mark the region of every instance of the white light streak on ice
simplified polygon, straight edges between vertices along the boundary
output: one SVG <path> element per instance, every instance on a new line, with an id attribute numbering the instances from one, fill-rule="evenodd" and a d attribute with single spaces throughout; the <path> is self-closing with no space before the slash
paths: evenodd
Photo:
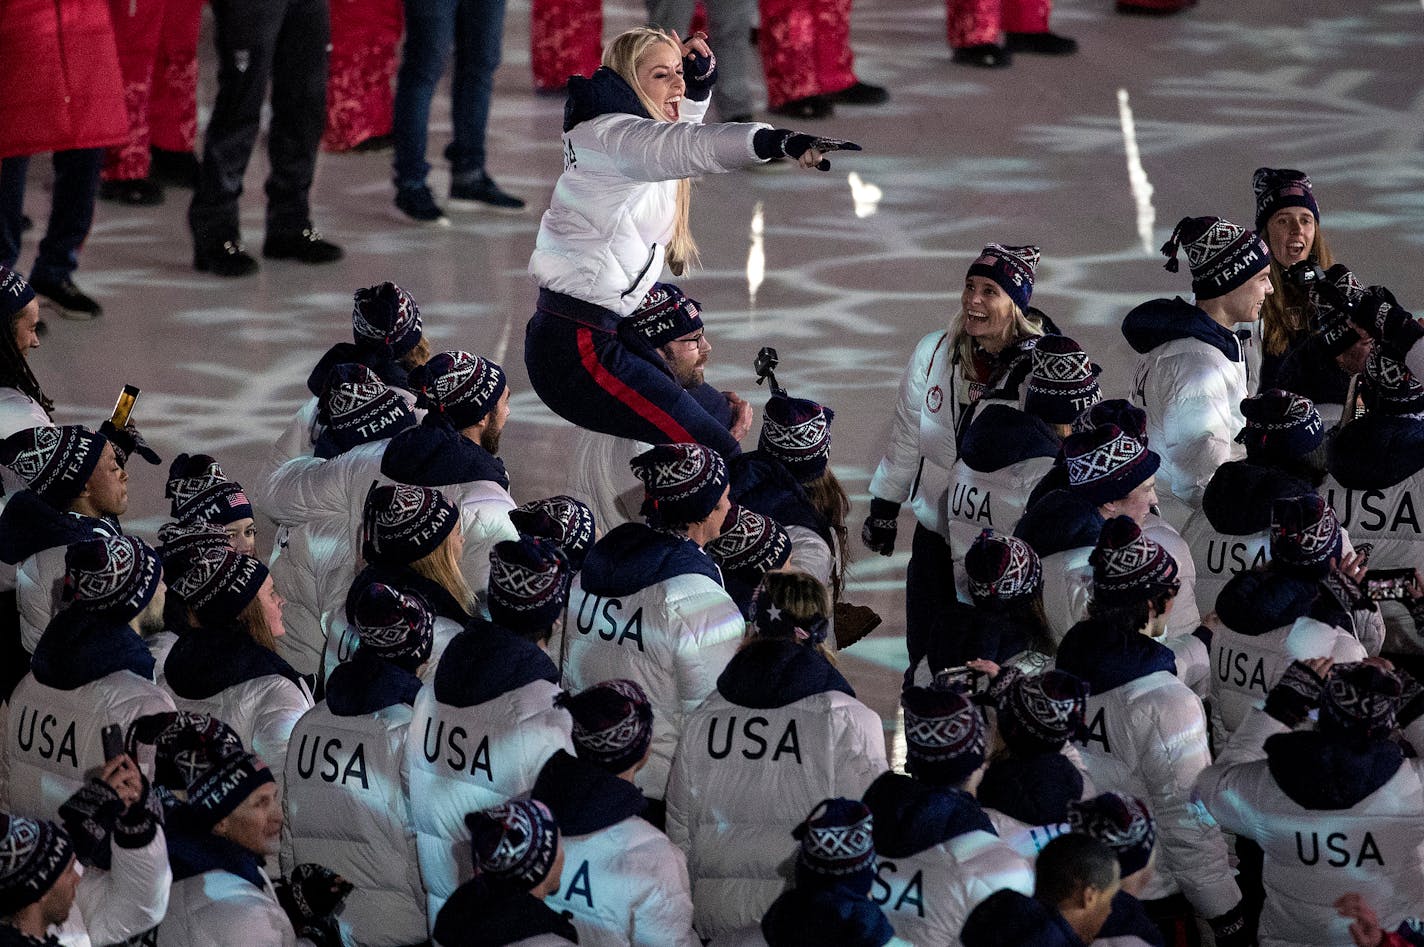
<path id="1" fill-rule="evenodd" d="M 1127 163 L 1129 181 L 1136 207 L 1136 225 L 1145 253 L 1154 254 L 1154 239 L 1155 209 L 1152 203 L 1153 188 L 1142 164 L 1136 136 L 1134 118 L 1127 90 L 1121 87 L 1117 93 L 1120 118 Z"/>

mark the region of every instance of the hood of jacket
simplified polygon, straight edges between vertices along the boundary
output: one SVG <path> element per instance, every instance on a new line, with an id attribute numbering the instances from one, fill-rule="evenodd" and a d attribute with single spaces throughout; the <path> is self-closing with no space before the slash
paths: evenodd
<path id="1" fill-rule="evenodd" d="M 949 626 L 955 633 L 934 635 L 929 638 L 926 658 L 932 671 L 964 665 L 969 660 L 984 658 L 1002 664 L 1030 647 L 1034 640 L 1034 629 L 1026 615 L 1020 612 L 993 611 L 975 607 L 967 603 L 955 601 L 949 605 Z"/>
<path id="2" fill-rule="evenodd" d="M 1105 941 L 1115 938 L 1137 937 L 1151 947 L 1164 947 L 1161 931 L 1151 919 L 1140 901 L 1129 893 L 1119 890 L 1111 902 L 1111 911 L 1107 920 L 1098 935 L 1097 941 Z"/>
<path id="3" fill-rule="evenodd" d="M 1216 606 L 1217 615 L 1227 627 L 1240 634 L 1255 637 L 1292 624 L 1297 619 L 1310 613 L 1320 590 L 1318 583 L 1266 569 L 1243 572 L 1232 577 L 1218 595 Z"/>
<path id="4" fill-rule="evenodd" d="M 174 883 L 214 870 L 225 871 L 243 878 L 259 889 L 265 890 L 260 861 L 257 856 L 233 842 L 213 834 L 192 832 L 183 827 L 180 819 L 170 821 L 165 827 L 165 837 Z"/>
<path id="5" fill-rule="evenodd" d="M 567 918 L 524 890 L 488 884 L 483 877 L 477 877 L 455 889 L 438 914 L 431 934 L 436 943 L 464 947 L 503 947 L 542 935 L 553 934 L 577 944 L 577 931 Z"/>
<path id="6" fill-rule="evenodd" d="M 585 835 L 606 828 L 643 813 L 649 803 L 636 786 L 588 760 L 578 758 L 559 749 L 542 767 L 530 795 L 547 806 L 555 817 L 562 833 L 571 836 Z"/>
<path id="7" fill-rule="evenodd" d="M 966 431 L 959 449 L 959 457 L 971 469 L 981 472 L 992 472 L 1029 459 L 1043 457 L 1057 457 L 1062 442 L 1046 422 L 1019 409 L 1015 405 L 995 402 L 983 405 Z"/>
<path id="8" fill-rule="evenodd" d="M 1171 299 L 1159 298 L 1141 304 L 1128 313 L 1122 324 L 1123 335 L 1136 353 L 1145 354 L 1166 343 L 1180 339 L 1197 339 L 1215 348 L 1230 362 L 1241 362 L 1244 356 L 1240 342 L 1232 331 L 1216 323 L 1205 311 L 1179 297 Z"/>
<path id="9" fill-rule="evenodd" d="M 1088 618 L 1076 624 L 1068 631 L 1059 647 L 1056 658 L 1056 668 L 1073 674 L 1088 683 L 1091 695 L 1098 695 L 1156 672 L 1165 671 L 1176 676 L 1175 658 L 1169 649 L 1144 635 L 1136 632 L 1127 633 L 1106 627 L 1098 619 Z"/>
<path id="10" fill-rule="evenodd" d="M 781 462 L 758 449 L 732 457 L 727 460 L 732 499 L 737 503 L 774 520 L 784 527 L 799 526 L 812 530 L 833 547 L 829 523 L 814 507 L 804 488 Z"/>
<path id="11" fill-rule="evenodd" d="M 878 905 L 866 895 L 839 886 L 824 889 L 818 887 L 793 889 L 779 896 L 763 917 L 761 931 L 769 947 L 801 947 L 808 944 L 822 944 L 840 947 L 881 947 L 894 936 L 894 931 Z"/>
<path id="12" fill-rule="evenodd" d="M 1371 413 L 1338 429 L 1327 444 L 1327 469 L 1343 486 L 1353 489 L 1385 488 L 1393 486 L 1424 469 L 1424 420 Z"/>
<path id="13" fill-rule="evenodd" d="M 590 549 L 585 560 L 580 579 L 583 588 L 593 594 L 606 597 L 625 596 L 684 574 L 703 575 L 722 585 L 721 573 L 713 560 L 695 543 L 685 538 L 659 531 L 641 523 L 624 523 L 611 530 Z"/>
<path id="14" fill-rule="evenodd" d="M 1051 825 L 1067 821 L 1067 803 L 1082 799 L 1083 787 L 1082 774 L 1063 753 L 1045 753 L 1021 757 L 1006 755 L 993 760 L 987 768 L 976 792 L 979 804 L 999 811 L 1030 826 Z"/>
<path id="15" fill-rule="evenodd" d="M 854 690 L 841 673 L 824 657 L 811 648 L 787 639 L 761 639 L 752 640 L 733 656 L 717 680 L 717 690 L 727 700 L 739 706 L 754 709 L 775 709 L 816 694 L 837 691 L 855 697 Z"/>
<path id="16" fill-rule="evenodd" d="M 599 66 L 590 77 L 571 76 L 567 86 L 567 98 L 564 111 L 563 131 L 568 132 L 581 123 L 604 114 L 622 113 L 644 118 L 651 117 L 633 89 L 619 74 L 608 68 Z"/>
<path id="17" fill-rule="evenodd" d="M 324 391 L 327 378 L 333 368 L 341 364 L 360 364 L 370 369 L 388 386 L 405 390 L 409 388 L 408 373 L 399 361 L 382 352 L 361 347 L 351 342 L 341 342 L 332 346 L 319 360 L 310 373 L 307 382 L 308 391 L 318 399 Z"/>
<path id="18" fill-rule="evenodd" d="M 1073 549 L 1096 546 L 1105 522 L 1096 506 L 1067 489 L 1049 491 L 1035 504 L 1029 507 L 1014 530 L 1015 535 L 1029 544 L 1041 558 Z"/>
<path id="19" fill-rule="evenodd" d="M 164 666 L 164 673 L 167 685 L 175 695 L 188 700 L 205 700 L 231 687 L 266 676 L 281 676 L 302 687 L 300 676 L 284 659 L 256 642 L 238 625 L 195 628 L 180 636 L 170 650 Z"/>
<path id="20" fill-rule="evenodd" d="M 416 674 L 381 657 L 370 650 L 358 648 L 351 658 L 337 666 L 326 682 L 325 699 L 329 709 L 334 715 L 346 717 L 372 714 L 397 704 L 412 706 L 421 686 L 421 680 Z"/>
<path id="21" fill-rule="evenodd" d="M 440 659 L 434 679 L 434 693 L 438 703 L 455 707 L 468 707 L 484 703 L 539 680 L 559 684 L 559 673 L 551 659 L 534 643 L 484 619 L 471 618 L 464 630 L 451 639 Z"/>
<path id="22" fill-rule="evenodd" d="M 1224 535 L 1248 535 L 1269 529 L 1272 505 L 1276 499 L 1295 497 L 1315 492 L 1314 487 L 1305 481 L 1274 468 L 1242 460 L 1228 462 L 1219 466 L 1203 492 L 1202 510 L 1214 530 Z"/>
<path id="23" fill-rule="evenodd" d="M 492 481 L 507 489 L 509 482 L 503 461 L 456 430 L 444 416 L 432 411 L 420 423 L 395 435 L 382 456 L 381 473 L 400 483 L 419 486 L 436 487 L 480 481 Z"/>
<path id="24" fill-rule="evenodd" d="M 444 587 L 413 570 L 408 566 L 394 566 L 369 564 L 354 579 L 346 600 L 345 614 L 348 622 L 353 622 L 352 611 L 360 592 L 373 583 L 382 583 L 403 592 L 416 592 L 433 608 L 436 615 L 464 625 L 468 620 L 470 615 Z"/>
<path id="25" fill-rule="evenodd" d="M 128 624 L 104 619 L 73 608 L 64 608 L 55 615 L 37 644 L 31 660 L 31 669 L 40 684 L 62 690 L 72 690 L 119 671 L 128 670 L 152 682 L 155 661 L 142 639 Z"/>
<path id="26" fill-rule="evenodd" d="M 932 787 L 903 774 L 886 772 L 875 779 L 861 799 L 873 814 L 873 839 L 877 854 L 891 858 L 905 858 L 974 830 L 996 834 L 991 822 L 974 796 L 959 789 Z"/>
<path id="27" fill-rule="evenodd" d="M 1404 753 L 1398 745 L 1388 740 L 1352 741 L 1315 731 L 1297 731 L 1268 737 L 1264 745 L 1270 773 L 1283 793 L 1305 809 L 1335 811 L 1351 808 L 1385 785 L 1395 774 L 1404 761 Z"/>
<path id="28" fill-rule="evenodd" d="M 961 943 L 967 947 L 1084 947 L 1083 942 L 1056 909 L 1010 889 L 1002 889 L 983 900 L 967 917 L 961 936 Z"/>
<path id="29" fill-rule="evenodd" d="M 32 491 L 25 488 L 11 496 L 0 514 L 0 560 L 13 566 L 42 551 L 93 538 L 98 534 L 120 535 L 116 523 L 58 510 Z"/>

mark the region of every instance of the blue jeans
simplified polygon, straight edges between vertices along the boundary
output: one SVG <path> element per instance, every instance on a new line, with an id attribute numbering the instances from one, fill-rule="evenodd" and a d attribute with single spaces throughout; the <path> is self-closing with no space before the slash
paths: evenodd
<path id="1" fill-rule="evenodd" d="M 500 63 L 506 0 L 405 0 L 405 45 L 397 79 L 393 128 L 395 140 L 394 175 L 398 189 L 424 185 L 430 166 L 425 158 L 431 101 L 453 50 L 452 107 L 453 140 L 444 153 L 456 177 L 482 171 L 486 162 L 485 141 L 495 71 Z"/>
<path id="2" fill-rule="evenodd" d="M 49 215 L 45 235 L 39 245 L 37 259 L 29 274 L 30 280 L 60 284 L 77 269 L 79 252 L 92 226 L 104 149 L 84 149 L 53 153 L 54 182 Z M 0 164 L 0 264 L 13 268 L 20 254 L 23 207 L 29 156 L 5 158 Z"/>

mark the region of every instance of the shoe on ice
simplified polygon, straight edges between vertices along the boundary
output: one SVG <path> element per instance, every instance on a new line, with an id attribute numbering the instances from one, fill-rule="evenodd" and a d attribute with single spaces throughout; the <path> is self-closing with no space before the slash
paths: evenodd
<path id="1" fill-rule="evenodd" d="M 88 321 L 100 317 L 103 312 L 102 306 L 95 300 L 80 290 L 68 276 L 61 281 L 55 282 L 32 276 L 29 282 L 35 293 L 47 300 L 51 307 L 55 309 L 62 318 L 77 321 Z"/>
<path id="2" fill-rule="evenodd" d="M 324 264 L 341 260 L 344 254 L 341 247 L 327 240 L 317 231 L 309 226 L 298 232 L 269 234 L 264 241 L 262 253 L 267 259 L 286 259 L 308 264 Z"/>
<path id="3" fill-rule="evenodd" d="M 463 205 L 467 207 L 488 208 L 504 211 L 514 212 L 522 210 L 525 206 L 525 201 L 503 191 L 484 170 L 468 174 L 452 177 L 448 201 L 453 205 Z"/>

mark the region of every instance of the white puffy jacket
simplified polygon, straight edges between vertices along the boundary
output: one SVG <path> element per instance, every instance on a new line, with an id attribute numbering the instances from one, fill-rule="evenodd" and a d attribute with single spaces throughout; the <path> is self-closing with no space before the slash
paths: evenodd
<path id="1" fill-rule="evenodd" d="M 412 709 L 400 701 L 371 713 L 348 716 L 335 715 L 324 700 L 302 717 L 293 730 L 285 768 L 285 807 L 294 863 L 316 862 L 336 872 L 356 886 L 339 917 L 344 936 L 369 947 L 398 947 L 418 943 L 427 937 L 426 899 L 420 877 L 408 789 L 402 764 Z"/>
<path id="2" fill-rule="evenodd" d="M 37 427 L 52 427 L 55 423 L 38 403 L 15 388 L 0 386 L 0 440 L 18 432 Z M 0 497 L 0 510 L 2 510 L 9 497 L 27 485 L 16 474 L 7 467 L 0 466 L 0 484 L 3 488 L 3 493 Z M 0 591 L 8 591 L 15 588 L 15 566 L 0 562 Z"/>
<path id="3" fill-rule="evenodd" d="M 1087 621 L 1066 638 L 1057 656 L 1057 666 L 1088 682 L 1086 745 L 1079 751 L 1097 791 L 1115 791 L 1145 800 L 1159 827 L 1158 870 L 1142 896 L 1144 900 L 1165 897 L 1181 890 L 1202 917 L 1218 917 L 1237 905 L 1241 896 L 1228 864 L 1225 841 L 1220 829 L 1192 798 L 1193 786 L 1199 774 L 1210 762 L 1205 714 L 1200 699 L 1170 671 L 1170 651 L 1140 635 L 1117 635 Z"/>
<path id="4" fill-rule="evenodd" d="M 718 682 L 718 690 L 687 718 L 667 787 L 667 835 L 688 854 L 694 902 L 694 927 L 705 938 L 757 923 L 786 884 L 786 867 L 796 848 L 790 832 L 826 797 L 858 798 L 887 766 L 882 722 L 876 713 L 854 698 L 841 675 L 815 652 L 787 641 L 758 641 L 739 653 Z"/>
<path id="5" fill-rule="evenodd" d="M 683 97 L 679 121 L 671 123 L 624 113 L 606 113 L 580 122 L 563 135 L 564 166 L 539 229 L 528 270 L 541 287 L 592 303 L 626 317 L 637 309 L 654 282 L 660 278 L 676 212 L 677 180 L 702 173 L 730 171 L 760 162 L 751 144 L 756 131 L 769 126 L 758 124 L 700 125 L 709 103 Z"/>
<path id="6" fill-rule="evenodd" d="M 578 428 L 574 437 L 573 457 L 569 471 L 568 494 L 586 503 L 592 512 L 597 529 L 604 535 L 623 523 L 642 521 L 640 510 L 644 494 L 644 485 L 631 473 L 630 464 L 631 459 L 653 446 L 643 442 Z"/>
<path id="7" fill-rule="evenodd" d="M 641 524 L 627 524 L 606 535 L 590 551 L 582 571 L 570 590 L 568 614 L 562 634 L 551 643 L 551 651 L 560 655 L 565 687 L 576 692 L 602 681 L 621 678 L 637 681 L 648 694 L 653 710 L 653 735 L 649 760 L 634 780 L 650 798 L 663 799 L 675 749 L 682 734 L 685 718 L 713 692 L 718 676 L 738 649 L 746 629 L 741 613 L 718 581 L 710 577 L 717 569 L 695 543 L 658 533 Z"/>
<path id="8" fill-rule="evenodd" d="M 163 828 L 159 828 L 154 838 L 145 846 L 133 849 L 111 845 L 111 869 L 106 871 L 93 867 L 86 868 L 76 889 L 74 902 L 67 920 L 54 932 L 62 947 L 96 947 L 124 943 L 155 928 L 168 912 L 172 879 Z"/>
<path id="9" fill-rule="evenodd" d="M 946 535 L 945 505 L 950 469 L 956 458 L 956 425 L 968 402 L 968 384 L 963 378 L 947 330 L 936 330 L 923 337 L 915 346 L 901 380 L 884 454 L 875 471 L 868 490 L 872 496 L 896 503 L 911 502 L 918 523 L 942 536 Z"/>
<path id="10" fill-rule="evenodd" d="M 1164 513 L 1179 528 L 1190 511 L 1200 507 L 1203 490 L 1220 464 L 1244 457 L 1244 449 L 1233 440 L 1245 425 L 1239 403 L 1251 393 L 1245 349 L 1239 337 L 1211 322 L 1205 312 L 1179 299 L 1152 301 L 1132 311 L 1124 321 L 1124 334 L 1142 356 L 1136 367 L 1132 391 L 1133 399 L 1147 411 L 1149 442 L 1162 459 L 1158 474 Z M 1150 336 L 1137 330 L 1144 318 L 1162 323 L 1176 320 L 1178 325 L 1166 333 L 1173 336 L 1148 348 Z M 1220 339 L 1223 347 L 1235 347 L 1235 359 L 1200 335 L 1209 334 Z"/>
<path id="11" fill-rule="evenodd" d="M 530 652 L 534 646 L 497 627 L 481 623 L 452 640 L 433 676 L 429 675 L 414 704 L 404 760 L 422 877 L 427 893 L 427 918 L 432 929 L 438 912 L 456 887 L 473 877 L 470 838 L 464 819 L 467 814 L 528 793 L 545 762 L 558 750 L 573 751 L 571 718 L 566 710 L 553 706 L 560 688 L 551 680 L 558 675 L 551 662 Z M 505 690 L 508 682 L 521 682 Z"/>
<path id="12" fill-rule="evenodd" d="M 1264 706 L 1266 696 L 1293 661 L 1327 657 L 1338 663 L 1356 662 L 1368 657 L 1365 648 L 1352 634 L 1303 615 L 1290 624 L 1256 635 L 1243 634 L 1221 625 L 1214 629 L 1211 647 L 1211 673 L 1212 719 L 1219 746 L 1239 727 L 1251 709 Z"/>
<path id="13" fill-rule="evenodd" d="M 702 943 L 692 929 L 693 908 L 685 854 L 641 816 L 647 801 L 635 787 L 595 764 L 558 752 L 545 764 L 531 795 L 548 806 L 560 827 L 565 856 L 560 889 L 546 896 L 545 905 L 568 916 L 577 929 L 579 943 L 585 947 L 698 947 Z"/>
<path id="14" fill-rule="evenodd" d="M 32 671 L 19 682 L 7 706 L 0 706 L 0 722 L 4 735 L 0 758 L 0 799 L 11 812 L 33 818 L 56 819 L 59 806 L 84 784 L 88 773 L 104 764 L 100 732 L 108 724 L 118 724 L 124 729 L 140 716 L 174 710 L 173 701 L 157 685 L 132 671 L 121 669 L 68 691 L 38 683 Z"/>
<path id="15" fill-rule="evenodd" d="M 1394 773 L 1376 787 L 1369 770 L 1399 756 L 1393 747 L 1335 749 L 1313 732 L 1289 734 L 1295 753 L 1274 744 L 1270 763 L 1263 747 L 1266 739 L 1289 729 L 1258 708 L 1250 712 L 1216 762 L 1201 773 L 1196 789 L 1203 803 L 1226 830 L 1254 839 L 1265 852 L 1263 880 L 1266 895 L 1259 932 L 1261 947 L 1297 947 L 1352 944 L 1347 921 L 1336 912 L 1332 903 L 1344 892 L 1360 892 L 1379 915 L 1384 930 L 1393 930 L 1405 917 L 1417 915 L 1424 893 L 1424 806 L 1424 764 L 1415 758 L 1400 761 Z M 1288 793 L 1272 772 L 1278 770 L 1293 781 Z M 1304 796 L 1318 797 L 1307 807 L 1297 800 Z"/>
<path id="16" fill-rule="evenodd" d="M 157 947 L 295 947 L 312 944 L 306 939 L 297 937 L 264 871 L 262 888 L 228 871 L 214 869 L 173 883 L 166 917 L 157 932 Z"/>

